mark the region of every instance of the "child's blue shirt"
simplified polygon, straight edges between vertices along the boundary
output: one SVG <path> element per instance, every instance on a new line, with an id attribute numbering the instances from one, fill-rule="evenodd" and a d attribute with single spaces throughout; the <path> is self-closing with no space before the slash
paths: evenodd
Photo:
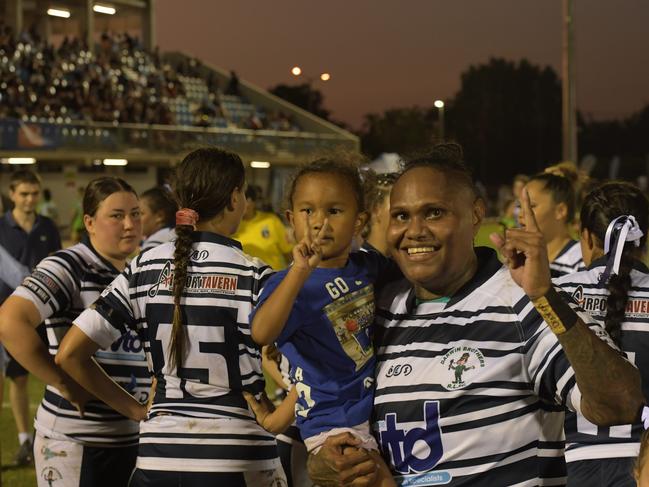
<path id="1" fill-rule="evenodd" d="M 304 439 L 335 428 L 356 426 L 369 420 L 373 404 L 375 354 L 372 342 L 372 324 L 374 317 L 374 287 L 378 279 L 392 277 L 396 265 L 378 252 L 352 252 L 346 265 L 340 269 L 315 268 L 299 293 L 283 330 L 275 343 L 289 362 L 291 378 L 298 392 L 296 410 L 297 424 Z M 284 278 L 288 270 L 275 273 L 269 278 L 260 295 L 258 306 L 262 305 Z"/>

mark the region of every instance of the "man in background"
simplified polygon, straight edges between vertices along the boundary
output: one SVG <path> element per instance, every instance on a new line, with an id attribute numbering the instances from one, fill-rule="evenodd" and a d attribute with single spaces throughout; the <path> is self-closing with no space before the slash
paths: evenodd
<path id="1" fill-rule="evenodd" d="M 9 196 L 14 208 L 7 211 L 0 219 L 0 244 L 11 257 L 31 271 L 44 257 L 61 248 L 61 240 L 56 226 L 52 220 L 37 213 L 36 209 L 41 195 L 41 180 L 35 173 L 29 170 L 20 170 L 13 173 L 10 179 Z M 28 382 L 28 372 L 9 355 L 5 373 L 10 380 L 9 394 L 12 411 L 18 432 L 19 448 L 14 460 L 17 465 L 26 465 L 33 461 L 33 451 L 29 411 Z M 0 305 L 16 288 L 0 279 Z"/>

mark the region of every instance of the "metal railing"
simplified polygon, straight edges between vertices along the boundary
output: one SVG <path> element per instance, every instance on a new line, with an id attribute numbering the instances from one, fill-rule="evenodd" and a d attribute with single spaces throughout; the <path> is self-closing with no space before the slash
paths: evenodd
<path id="1" fill-rule="evenodd" d="M 355 141 L 337 134 L 302 132 L 290 132 L 233 128 L 175 126 L 165 125 L 121 124 L 76 121 L 64 123 L 35 122 L 6 118 L 0 120 L 0 151 L 53 151 L 57 150 L 124 154 L 141 152 L 174 155 L 202 145 L 214 145 L 225 147 L 238 153 L 271 157 L 287 155 L 294 157 L 337 147 L 341 147 L 352 150 L 356 148 Z"/>

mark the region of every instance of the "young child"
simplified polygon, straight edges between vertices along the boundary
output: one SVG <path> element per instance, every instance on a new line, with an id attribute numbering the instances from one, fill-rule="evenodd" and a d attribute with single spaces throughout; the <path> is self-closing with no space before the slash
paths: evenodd
<path id="1" fill-rule="evenodd" d="M 315 454 L 328 436 L 348 431 L 361 441 L 360 447 L 368 449 L 379 465 L 377 485 L 390 487 L 395 484 L 386 465 L 379 456 L 377 443 L 370 433 L 368 421 L 372 410 L 375 359 L 370 330 L 374 315 L 374 288 L 379 278 L 389 278 L 392 271 L 388 260 L 377 252 L 351 252 L 353 238 L 358 235 L 366 223 L 363 184 L 356 165 L 329 159 L 321 159 L 310 164 L 297 173 L 290 188 L 288 218 L 299 242 L 293 250 L 293 266 L 270 277 L 261 294 L 259 304 L 252 316 L 252 339 L 261 346 L 276 343 L 291 365 L 291 379 L 295 384 L 293 396 L 296 400 L 297 425 L 308 451 Z"/>

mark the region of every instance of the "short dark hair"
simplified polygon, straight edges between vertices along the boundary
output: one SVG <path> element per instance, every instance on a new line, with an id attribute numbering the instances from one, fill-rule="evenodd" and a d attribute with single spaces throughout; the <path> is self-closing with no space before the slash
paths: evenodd
<path id="1" fill-rule="evenodd" d="M 261 186 L 249 184 L 247 188 L 245 193 L 246 199 L 250 200 L 254 202 L 259 202 L 262 198 L 263 192 Z"/>
<path id="2" fill-rule="evenodd" d="M 162 212 L 165 227 L 174 227 L 175 225 L 176 211 L 178 210 L 178 206 L 170 190 L 163 186 L 159 186 L 150 189 L 144 192 L 140 195 L 140 199 L 147 199 L 149 207 L 150 207 L 153 213 Z"/>
<path id="3" fill-rule="evenodd" d="M 24 169 L 16 171 L 11 174 L 9 186 L 11 191 L 15 191 L 15 190 L 18 185 L 23 183 L 41 185 L 42 183 L 40 177 L 34 172 L 28 169 Z"/>
<path id="4" fill-rule="evenodd" d="M 472 191 L 475 196 L 480 194 L 475 184 L 472 172 L 466 165 L 464 161 L 463 150 L 460 144 L 453 142 L 446 142 L 434 145 L 431 149 L 422 154 L 406 160 L 402 164 L 402 170 L 399 175 L 397 180 L 411 170 L 421 167 L 430 168 L 439 171 L 452 178 Z"/>

